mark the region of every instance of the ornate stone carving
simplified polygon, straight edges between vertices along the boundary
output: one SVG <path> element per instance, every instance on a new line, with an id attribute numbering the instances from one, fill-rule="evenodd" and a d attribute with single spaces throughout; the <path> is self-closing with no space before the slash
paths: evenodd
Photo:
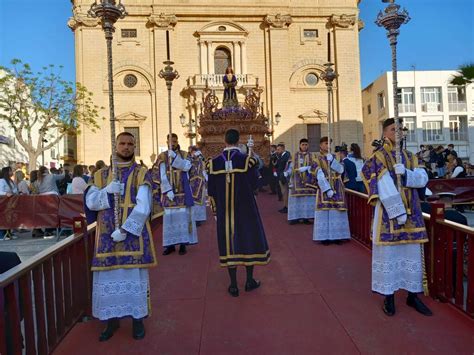
<path id="1" fill-rule="evenodd" d="M 275 28 L 285 28 L 289 27 L 292 23 L 293 21 L 291 16 L 289 15 L 284 15 L 279 14 L 275 15 L 267 15 L 264 20 L 265 25 Z"/>
<path id="2" fill-rule="evenodd" d="M 356 20 L 356 15 L 349 15 L 343 14 L 339 16 L 337 15 L 332 15 L 329 20 L 329 24 L 334 27 L 347 28 L 353 27 L 355 25 L 357 18 Z"/>
<path id="3" fill-rule="evenodd" d="M 358 19 L 358 31 L 360 31 L 365 27 L 365 23 L 360 19 Z"/>
<path id="4" fill-rule="evenodd" d="M 173 14 L 168 14 L 162 13 L 158 15 L 152 14 L 148 19 L 147 26 L 150 27 L 158 27 L 159 29 L 170 30 L 174 29 L 174 28 L 177 23 L 177 17 Z"/>
<path id="5" fill-rule="evenodd" d="M 69 18 L 67 24 L 69 28 L 74 31 L 79 27 L 81 26 L 90 27 L 94 27 L 100 24 L 100 19 L 96 18 L 92 18 L 88 16 L 86 12 L 81 12 L 81 10 L 77 7 L 76 6 L 73 10 L 73 17 Z"/>

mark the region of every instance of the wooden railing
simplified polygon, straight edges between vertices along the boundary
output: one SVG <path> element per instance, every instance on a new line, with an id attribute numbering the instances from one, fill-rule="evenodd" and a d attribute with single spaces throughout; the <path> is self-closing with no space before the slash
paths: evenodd
<path id="1" fill-rule="evenodd" d="M 75 323 L 83 317 L 91 314 L 91 288 L 90 265 L 95 236 L 95 223 L 86 228 L 84 219 L 75 225 L 76 229 L 74 234 L 61 241 L 28 260 L 0 275 L 0 354 L 21 354 L 23 345 L 27 354 L 47 354 L 51 353 Z"/>
<path id="2" fill-rule="evenodd" d="M 423 213 L 430 242 L 425 244 L 425 263 L 431 297 L 450 303 L 474 319 L 474 228 L 455 223 L 444 219 L 444 205 L 439 203 L 431 203 L 431 215 Z M 368 196 L 346 188 L 346 195 L 348 207 L 348 213 L 352 238 L 368 248 L 372 249 L 372 242 L 370 238 L 373 212 L 373 207 L 367 203 Z"/>

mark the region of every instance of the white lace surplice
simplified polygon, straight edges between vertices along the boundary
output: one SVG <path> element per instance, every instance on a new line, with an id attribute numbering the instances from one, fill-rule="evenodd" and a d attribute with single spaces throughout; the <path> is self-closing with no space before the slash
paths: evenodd
<path id="1" fill-rule="evenodd" d="M 121 269 L 93 272 L 93 287 L 92 294 L 93 316 L 101 320 L 131 316 L 136 319 L 140 319 L 148 315 L 148 296 L 149 284 L 148 269 L 142 268 L 132 268 L 130 269 Z M 151 211 L 151 193 L 148 185 L 143 185 L 139 187 L 137 194 L 137 203 L 122 227 L 130 233 L 137 236 L 141 235 L 143 229 Z M 93 186 L 88 191 L 86 198 L 86 203 L 89 209 L 99 211 L 110 207 L 105 189 L 99 189 Z"/>
<path id="2" fill-rule="evenodd" d="M 324 210 L 320 211 L 316 210 L 314 213 L 313 241 L 335 240 L 339 240 L 350 239 L 350 232 L 349 225 L 348 216 L 346 211 L 330 210 Z"/>
<path id="3" fill-rule="evenodd" d="M 198 221 L 203 222 L 207 220 L 207 207 L 204 203 L 204 205 L 194 205 L 192 208 L 192 216 L 193 220 L 197 222 Z"/>
<path id="4" fill-rule="evenodd" d="M 314 214 L 316 201 L 316 196 L 301 196 L 297 197 L 293 196 L 289 196 L 288 203 L 288 220 L 305 219 L 309 219 L 314 218 Z"/>
<path id="5" fill-rule="evenodd" d="M 404 289 L 411 292 L 417 293 L 423 291 L 422 281 L 423 275 L 421 248 L 421 244 L 379 245 L 375 244 L 375 234 L 373 234 L 372 267 L 372 290 L 384 295 L 389 295 L 400 289 Z M 400 214 L 400 210 L 404 208 L 401 199 L 393 198 L 397 194 L 400 196 L 389 174 L 385 173 L 379 181 L 378 185 L 379 199 L 385 203 L 391 214 Z M 375 208 L 374 216 L 373 233 L 377 230 L 376 225 L 383 207 L 379 200 Z"/>

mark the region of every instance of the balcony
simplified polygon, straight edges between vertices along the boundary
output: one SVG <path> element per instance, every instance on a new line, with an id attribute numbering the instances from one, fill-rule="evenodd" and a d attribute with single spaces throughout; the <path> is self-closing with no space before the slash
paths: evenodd
<path id="1" fill-rule="evenodd" d="M 467 106 L 466 102 L 450 102 L 449 105 L 449 111 L 452 112 L 466 112 L 467 110 Z"/>
<path id="2" fill-rule="evenodd" d="M 415 111 L 415 105 L 413 104 L 405 104 L 399 103 L 401 104 L 398 104 L 399 113 L 414 113 Z"/>
<path id="3" fill-rule="evenodd" d="M 431 102 L 427 103 L 423 103 L 422 106 L 422 111 L 425 112 L 440 112 L 442 111 L 442 107 L 441 103 Z"/>
<path id="4" fill-rule="evenodd" d="M 223 79 L 225 74 L 198 74 L 189 78 L 189 86 L 193 87 L 194 86 L 198 86 L 205 87 L 206 85 L 212 88 L 223 87 Z M 258 79 L 255 75 L 249 74 L 236 74 L 238 86 L 254 86 L 258 83 Z"/>

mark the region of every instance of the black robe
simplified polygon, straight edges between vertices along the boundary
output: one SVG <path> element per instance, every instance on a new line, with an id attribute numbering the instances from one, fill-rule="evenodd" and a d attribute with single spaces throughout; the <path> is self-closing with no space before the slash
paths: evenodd
<path id="1" fill-rule="evenodd" d="M 221 266 L 249 265 L 266 265 L 270 260 L 270 252 L 255 198 L 254 192 L 258 185 L 257 160 L 241 153 L 237 148 L 224 151 L 220 156 L 208 161 L 207 168 L 209 177 L 208 184 L 208 194 L 212 199 L 217 215 L 217 234 Z M 232 168 L 230 172 L 226 171 L 226 161 L 232 161 Z"/>

